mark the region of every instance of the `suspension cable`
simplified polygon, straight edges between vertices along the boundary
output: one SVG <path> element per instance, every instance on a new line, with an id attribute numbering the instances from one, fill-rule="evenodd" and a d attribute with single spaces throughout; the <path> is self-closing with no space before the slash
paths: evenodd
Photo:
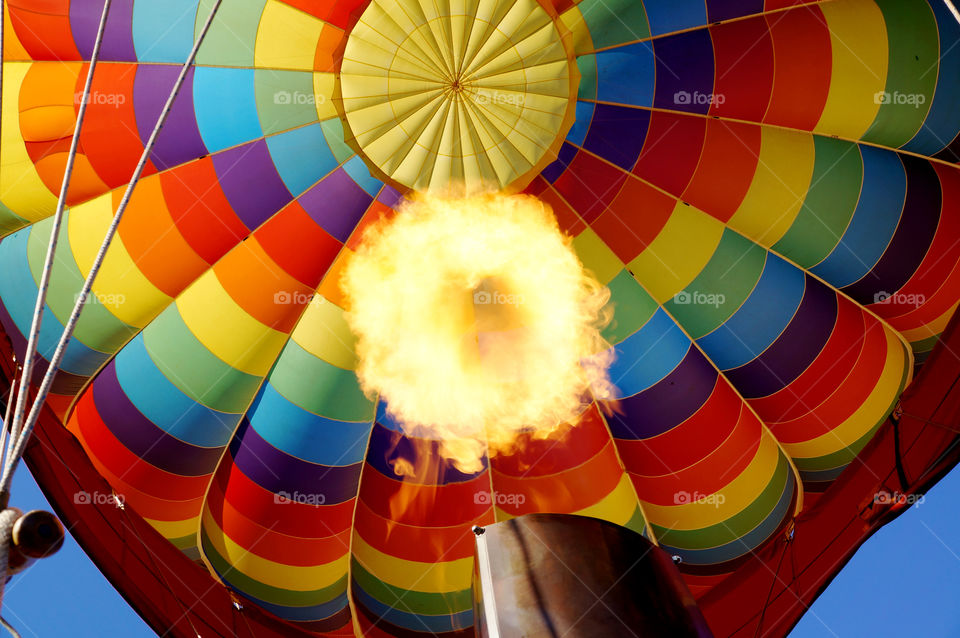
<path id="1" fill-rule="evenodd" d="M 10 463 L 13 447 L 22 426 L 34 365 L 36 361 L 39 336 L 43 316 L 57 247 L 65 209 L 67 196 L 73 172 L 80 136 L 86 113 L 94 75 L 100 53 L 112 0 L 104 0 L 104 4 L 74 130 L 49 239 L 47 252 L 42 273 L 24 359 L 24 365 L 16 398 L 13 419 L 10 425 L 9 445 L 6 447 L 3 462 L 4 469 Z M 12 398 L 14 386 L 10 385 Z"/>
<path id="2" fill-rule="evenodd" d="M 154 127 L 89 272 L 49 364 L 29 413 L 15 440 L 11 436 L 12 453 L 4 465 L 0 481 L 0 500 L 7 497 L 14 472 L 23 454 L 25 446 L 35 426 L 74 331 L 78 320 L 109 248 L 162 129 L 210 28 L 223 0 L 215 0 L 212 8 L 174 85 Z"/>

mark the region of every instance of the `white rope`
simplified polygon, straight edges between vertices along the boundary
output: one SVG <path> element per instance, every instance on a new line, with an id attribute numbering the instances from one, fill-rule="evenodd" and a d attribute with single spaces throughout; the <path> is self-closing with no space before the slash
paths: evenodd
<path id="1" fill-rule="evenodd" d="M 22 429 L 16 432 L 17 436 L 15 440 L 11 437 L 12 452 L 0 478 L 0 497 L 8 493 L 13 474 L 22 456 L 26 443 L 31 435 L 52 385 L 53 380 L 63 359 L 66 348 L 71 339 L 80 315 L 125 211 L 155 145 L 160 132 L 168 117 L 178 94 L 219 9 L 223 0 L 216 0 L 187 59 L 184 64 L 147 143 L 85 281 L 76 303 L 65 327 Z"/>
<path id="2" fill-rule="evenodd" d="M 6 404 L 4 417 L 0 429 L 0 450 L 4 450 L 6 444 L 13 404 L 15 400 L 15 394 L 16 384 L 18 380 L 18 373 L 21 369 L 14 356 L 14 367 L 10 382 Z"/>
<path id="3" fill-rule="evenodd" d="M 10 463 L 14 445 L 22 425 L 34 366 L 37 356 L 37 344 L 51 278 L 52 269 L 65 209 L 66 200 L 72 175 L 81 132 L 87 109 L 93 79 L 104 37 L 107 20 L 112 0 L 105 0 L 82 96 L 81 102 L 68 156 L 48 244 L 48 248 L 42 272 L 24 360 L 24 366 L 16 399 L 16 407 L 10 427 L 10 443 L 5 451 L 3 465 L 5 469 Z M 11 399 L 14 388 L 11 384 Z"/>
<path id="4" fill-rule="evenodd" d="M 960 13 L 952 1 L 953 0 L 944 0 L 945 3 L 950 12 L 951 12 L 957 21 L 960 22 Z"/>

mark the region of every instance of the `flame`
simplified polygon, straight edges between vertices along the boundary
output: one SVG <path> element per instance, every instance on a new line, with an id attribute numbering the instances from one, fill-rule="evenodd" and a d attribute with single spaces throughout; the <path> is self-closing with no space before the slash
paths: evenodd
<path id="1" fill-rule="evenodd" d="M 385 400 L 388 412 L 410 436 L 441 440 L 440 453 L 463 472 L 479 472 L 485 454 L 510 453 L 521 433 L 547 439 L 567 423 L 575 423 L 593 397 L 609 401 L 615 394 L 607 372 L 614 354 L 600 332 L 609 320 L 609 291 L 586 272 L 548 206 L 531 196 L 487 194 L 462 199 L 423 194 L 405 205 L 397 216 L 374 223 L 364 232 L 358 250 L 346 266 L 340 282 L 347 302 L 347 321 L 357 337 L 358 375 L 365 394 Z"/>

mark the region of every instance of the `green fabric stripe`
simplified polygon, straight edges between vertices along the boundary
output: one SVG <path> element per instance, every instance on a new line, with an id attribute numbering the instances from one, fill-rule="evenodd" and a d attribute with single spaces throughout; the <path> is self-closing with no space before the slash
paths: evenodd
<path id="1" fill-rule="evenodd" d="M 403 612 L 419 615 L 439 616 L 459 613 L 473 608 L 472 588 L 446 593 L 433 593 L 402 589 L 383 582 L 365 569 L 356 559 L 351 559 L 352 575 L 357 584 L 368 594 L 385 605 Z"/>
<path id="2" fill-rule="evenodd" d="M 342 121 L 338 118 L 334 118 L 323 121 L 320 125 L 327 143 L 336 160 L 342 164 L 353 156 L 354 152 L 344 140 L 344 133 Z"/>
<path id="3" fill-rule="evenodd" d="M 889 67 L 886 85 L 886 97 L 890 98 L 888 102 L 882 104 L 875 120 L 863 137 L 864 140 L 897 148 L 909 142 L 920 129 L 931 107 L 937 79 L 937 69 L 939 56 L 939 34 L 934 15 L 930 6 L 925 0 L 876 0 L 883 14 L 889 43 Z"/>
<path id="4" fill-rule="evenodd" d="M 298 591 L 282 589 L 265 584 L 248 576 L 226 561 L 213 547 L 205 530 L 201 529 L 201 540 L 204 555 L 221 577 L 237 589 L 266 602 L 289 607 L 305 607 L 323 604 L 331 601 L 346 591 L 347 584 L 346 574 L 332 585 L 321 589 L 305 591 Z"/>
<path id="5" fill-rule="evenodd" d="M 863 161 L 857 145 L 851 142 L 814 135 L 815 163 L 811 184 L 802 207 L 790 229 L 772 248 L 776 252 L 790 259 L 803 268 L 810 269 L 827 257 L 839 243 L 853 215 L 858 203 L 863 179 Z"/>
<path id="6" fill-rule="evenodd" d="M 767 254 L 766 250 L 733 231 L 726 229 L 715 252 L 699 275 L 684 290 L 695 302 L 700 295 L 698 303 L 692 303 L 681 293 L 664 305 L 690 335 L 691 339 L 696 340 L 716 329 L 735 313 L 751 293 L 758 282 L 765 264 Z"/>
<path id="7" fill-rule="evenodd" d="M 375 414 L 375 405 L 362 394 L 355 372 L 336 367 L 312 355 L 290 339 L 269 376 L 270 383 L 288 400 L 306 410 L 327 418 L 341 421 L 358 422 L 371 421 Z"/>
<path id="8" fill-rule="evenodd" d="M 8 207 L 0 201 L 0 238 L 10 234 L 28 225 L 29 222 L 15 213 Z"/>
<path id="9" fill-rule="evenodd" d="M 235 369 L 211 353 L 193 334 L 185 324 L 175 304 L 160 314 L 144 331 L 145 346 L 155 365 L 182 391 L 194 400 L 216 411 L 237 414 L 246 410 L 263 379 Z"/>
<path id="10" fill-rule="evenodd" d="M 911 342 L 911 347 L 915 353 L 926 353 L 931 351 L 940 341 L 940 335 L 938 334 L 922 340 Z"/>
<path id="11" fill-rule="evenodd" d="M 182 551 L 186 552 L 189 550 L 196 548 L 196 541 L 197 539 L 196 534 L 191 534 L 186 536 L 171 539 L 167 539 L 169 542 Z"/>
<path id="12" fill-rule="evenodd" d="M 608 285 L 611 295 L 610 303 L 613 307 L 614 313 L 612 321 L 603 332 L 603 336 L 612 344 L 616 345 L 634 333 L 647 323 L 657 310 L 658 304 L 626 270 L 622 270 Z"/>
<path id="13" fill-rule="evenodd" d="M 255 71 L 255 95 L 257 111 L 263 133 L 269 135 L 296 128 L 317 121 L 317 110 L 315 101 L 312 72 L 259 69 Z M 289 96 L 290 100 L 279 99 L 283 96 Z"/>
<path id="14" fill-rule="evenodd" d="M 744 536 L 763 522 L 775 509 L 788 482 L 790 466 L 785 455 L 780 452 L 775 473 L 758 498 L 744 509 L 725 521 L 705 528 L 690 530 L 674 530 L 652 525 L 656 537 L 661 543 L 680 549 L 698 550 L 721 546 Z"/>
<path id="15" fill-rule="evenodd" d="M 126 324 L 110 312 L 93 293 L 84 308 L 76 327 L 75 338 L 89 348 L 106 353 L 115 353 L 138 332 L 137 328 Z M 54 263 L 46 305 L 63 324 L 69 318 L 85 279 L 81 273 L 70 248 L 67 219 L 60 230 L 59 246 Z M 52 218 L 37 223 L 31 227 L 27 249 L 28 261 L 35 283 L 40 280 L 46 255 Z"/>
<path id="16" fill-rule="evenodd" d="M 595 48 L 599 49 L 648 38 L 651 36 L 643 3 L 636 0 L 584 0 L 578 6 L 589 29 Z"/>
<path id="17" fill-rule="evenodd" d="M 623 526 L 646 537 L 648 536 L 648 531 L 647 522 L 643 514 L 641 507 L 638 504 L 632 517 Z"/>
<path id="18" fill-rule="evenodd" d="M 224 0 L 198 54 L 196 64 L 202 65 L 233 66 L 247 68 L 254 67 L 255 44 L 262 14 L 267 0 Z M 213 7 L 214 0 L 201 0 L 198 5 L 195 33 L 199 32 Z"/>
<path id="19" fill-rule="evenodd" d="M 578 93 L 578 100 L 596 100 L 598 91 L 598 74 L 595 55 L 591 54 L 578 57 L 576 61 L 581 77 Z"/>

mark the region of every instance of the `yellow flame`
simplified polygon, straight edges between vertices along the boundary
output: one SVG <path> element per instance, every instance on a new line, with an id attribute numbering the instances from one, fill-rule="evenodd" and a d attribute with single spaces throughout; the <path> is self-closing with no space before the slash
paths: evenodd
<path id="1" fill-rule="evenodd" d="M 600 332 L 610 319 L 606 310 L 610 293 L 584 269 L 548 206 L 533 197 L 488 194 L 461 199 L 422 194 L 403 208 L 396 217 L 370 226 L 344 272 L 340 282 L 348 304 L 347 321 L 357 337 L 358 375 L 365 394 L 386 400 L 388 412 L 412 436 L 442 440 L 441 453 L 465 473 L 480 470 L 484 454 L 510 453 L 520 432 L 547 438 L 566 423 L 575 422 L 593 397 L 612 400 L 614 391 L 607 374 L 613 351 Z"/>

